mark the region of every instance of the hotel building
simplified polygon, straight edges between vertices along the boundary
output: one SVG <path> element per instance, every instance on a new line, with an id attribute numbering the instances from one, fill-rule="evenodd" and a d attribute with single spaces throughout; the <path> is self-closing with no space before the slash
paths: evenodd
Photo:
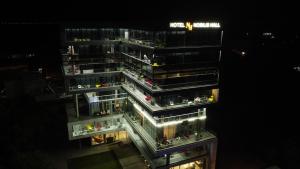
<path id="1" fill-rule="evenodd" d="M 219 92 L 219 66 L 221 59 L 221 49 L 223 32 L 218 22 L 198 22 L 172 22 L 164 28 L 159 30 L 109 27 L 98 24 L 69 24 L 63 26 L 63 55 L 63 64 L 62 68 L 64 75 L 66 92 L 74 98 L 72 102 L 65 103 L 68 116 L 68 132 L 70 140 L 90 138 L 92 145 L 102 144 L 120 141 L 126 143 L 133 142 L 144 158 L 149 168 L 192 169 L 215 169 L 217 146 L 217 137 L 207 129 L 205 123 L 210 113 L 217 113 L 209 111 L 209 107 L 218 102 Z"/>

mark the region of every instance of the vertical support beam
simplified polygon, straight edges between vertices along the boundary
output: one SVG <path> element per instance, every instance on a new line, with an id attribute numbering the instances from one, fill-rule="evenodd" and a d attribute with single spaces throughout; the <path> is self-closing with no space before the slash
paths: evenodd
<path id="1" fill-rule="evenodd" d="M 114 48 L 115 50 L 113 43 L 111 46 L 111 53 L 114 54 L 115 52 Z"/>
<path id="2" fill-rule="evenodd" d="M 118 97 L 118 90 L 115 90 L 115 100 L 111 101 L 110 107 L 111 109 L 111 114 L 113 111 L 116 111 L 116 106 L 117 100 L 116 100 Z M 114 107 L 112 105 L 112 103 L 114 103 Z M 114 110 L 112 109 L 114 108 Z"/>
<path id="3" fill-rule="evenodd" d="M 220 43 L 221 47 L 222 46 L 223 40 L 223 29 L 221 32 Z"/>
<path id="4" fill-rule="evenodd" d="M 115 98 L 119 97 L 117 96 L 118 94 L 118 90 L 115 90 Z"/>
<path id="5" fill-rule="evenodd" d="M 65 91 L 69 92 L 70 90 L 70 79 L 65 77 L 64 76 L 65 82 Z M 67 93 L 66 92 L 66 94 L 67 94 Z"/>
<path id="6" fill-rule="evenodd" d="M 217 139 L 214 140 L 216 141 L 211 142 L 209 148 L 210 146 L 210 152 L 209 157 L 210 155 L 209 159 L 210 159 L 209 161 L 210 165 L 210 169 L 215 169 L 216 167 L 216 163 L 217 147 Z"/>
<path id="7" fill-rule="evenodd" d="M 79 141 L 79 149 L 82 149 L 82 144 L 81 139 L 77 140 Z"/>
<path id="8" fill-rule="evenodd" d="M 75 103 L 75 114 L 76 118 L 79 118 L 79 111 L 78 98 L 78 94 L 76 94 L 74 95 Z"/>
<path id="9" fill-rule="evenodd" d="M 220 45 L 222 49 L 223 39 L 223 31 L 221 31 L 220 44 Z M 221 60 L 222 55 L 221 57 L 222 53 L 221 55 L 222 52 L 220 48 L 219 53 L 219 63 Z"/>
<path id="10" fill-rule="evenodd" d="M 170 154 L 167 154 L 166 159 L 166 167 L 169 166 L 170 162 Z"/>
<path id="11" fill-rule="evenodd" d="M 222 54 L 222 50 L 220 48 L 219 53 L 218 61 L 221 62 Z"/>

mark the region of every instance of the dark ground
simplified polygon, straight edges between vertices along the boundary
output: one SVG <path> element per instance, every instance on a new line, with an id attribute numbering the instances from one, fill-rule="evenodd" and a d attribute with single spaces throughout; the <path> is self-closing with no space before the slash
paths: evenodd
<path id="1" fill-rule="evenodd" d="M 99 167 L 104 168 L 118 169 L 122 168 L 122 167 L 113 151 L 109 151 L 103 153 L 85 156 L 83 157 L 71 159 L 68 161 L 68 165 L 70 169 L 84 169 L 82 168 L 91 169 L 98 169 Z"/>

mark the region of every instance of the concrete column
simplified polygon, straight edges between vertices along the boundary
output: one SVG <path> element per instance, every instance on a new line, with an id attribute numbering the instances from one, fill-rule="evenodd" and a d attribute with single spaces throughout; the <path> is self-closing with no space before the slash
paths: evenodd
<path id="1" fill-rule="evenodd" d="M 78 98 L 78 94 L 76 94 L 74 95 L 75 103 L 75 115 L 78 119 L 79 117 L 79 111 Z"/>
<path id="2" fill-rule="evenodd" d="M 111 53 L 114 54 L 115 53 L 114 46 L 115 45 L 111 45 Z"/>
<path id="3" fill-rule="evenodd" d="M 210 161 L 209 159 L 210 166 L 210 169 L 215 169 L 216 167 L 216 163 L 217 147 L 217 138 L 214 142 L 210 143 L 210 156 L 209 154 L 210 158 L 209 157 Z"/>
<path id="4" fill-rule="evenodd" d="M 125 40 L 129 40 L 129 34 L 128 30 L 125 30 L 124 35 Z"/>
<path id="5" fill-rule="evenodd" d="M 115 98 L 117 98 L 118 92 L 118 90 L 115 90 Z"/>

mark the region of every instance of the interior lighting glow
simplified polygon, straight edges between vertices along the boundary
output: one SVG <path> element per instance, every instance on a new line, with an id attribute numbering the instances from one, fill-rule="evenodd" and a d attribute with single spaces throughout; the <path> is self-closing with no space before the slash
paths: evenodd
<path id="1" fill-rule="evenodd" d="M 151 122 L 154 126 L 159 128 L 161 127 L 173 125 L 179 124 L 186 120 L 188 120 L 190 122 L 194 121 L 198 119 L 200 120 L 204 120 L 208 117 L 206 117 L 206 113 L 205 112 L 202 116 L 194 117 L 186 119 L 179 120 L 166 122 L 161 123 L 157 123 L 153 118 L 153 117 L 148 114 L 148 113 L 143 110 L 142 109 L 138 104 L 134 103 L 133 104 L 134 108 L 140 113 L 141 113 L 142 116 L 146 117 L 149 122 Z"/>

